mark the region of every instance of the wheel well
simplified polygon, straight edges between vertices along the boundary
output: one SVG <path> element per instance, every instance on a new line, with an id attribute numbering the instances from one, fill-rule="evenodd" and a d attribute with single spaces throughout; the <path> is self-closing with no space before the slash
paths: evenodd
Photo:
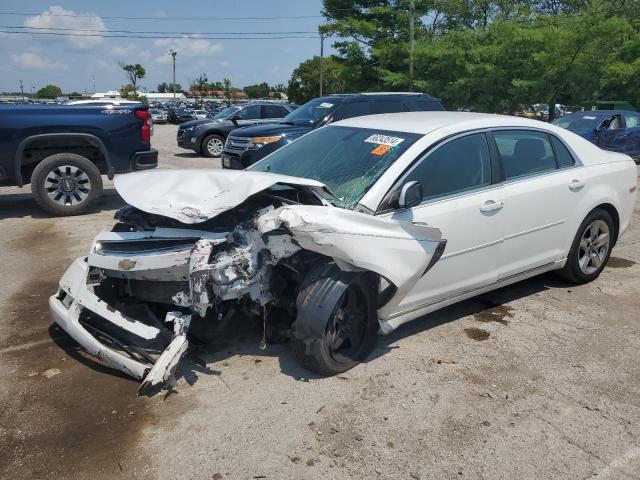
<path id="1" fill-rule="evenodd" d="M 96 165 L 101 173 L 106 173 L 107 167 L 107 163 L 100 146 L 87 137 L 61 136 L 60 137 L 36 138 L 28 142 L 24 147 L 20 160 L 20 168 L 23 176 L 28 182 L 36 165 L 46 158 L 54 154 L 61 153 L 72 153 L 83 156 Z"/>
<path id="2" fill-rule="evenodd" d="M 600 209 L 604 210 L 609 213 L 613 220 L 614 224 L 614 229 L 615 231 L 613 236 L 613 240 L 614 246 L 617 241 L 620 227 L 620 222 L 619 215 L 615 207 L 607 202 L 603 204 L 599 205 L 592 210 Z"/>

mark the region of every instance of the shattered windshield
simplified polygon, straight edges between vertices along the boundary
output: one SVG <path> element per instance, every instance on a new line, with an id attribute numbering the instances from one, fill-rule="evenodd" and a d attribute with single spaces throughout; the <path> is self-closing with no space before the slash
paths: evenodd
<path id="1" fill-rule="evenodd" d="M 325 184 L 337 198 L 335 205 L 352 209 L 378 179 L 421 135 L 412 133 L 339 126 L 329 126 L 307 134 L 296 141 L 278 150 L 252 166 L 248 170 L 269 172 L 317 180 Z"/>
<path id="2" fill-rule="evenodd" d="M 346 99 L 343 97 L 336 97 L 328 100 L 324 99 L 318 99 L 309 101 L 284 117 L 279 123 L 304 126 L 314 126 L 316 125 L 334 112 L 339 104 L 340 104 Z"/>

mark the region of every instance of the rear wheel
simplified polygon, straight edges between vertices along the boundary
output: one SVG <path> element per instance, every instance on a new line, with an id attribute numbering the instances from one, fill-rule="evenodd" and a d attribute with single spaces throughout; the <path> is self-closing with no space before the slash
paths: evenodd
<path id="1" fill-rule="evenodd" d="M 202 147 L 201 151 L 204 156 L 209 158 L 220 157 L 224 147 L 224 138 L 218 135 L 212 134 L 205 137 L 202 143 Z"/>
<path id="2" fill-rule="evenodd" d="M 596 209 L 589 214 L 582 223 L 575 237 L 564 268 L 557 273 L 561 276 L 574 283 L 580 284 L 590 282 L 598 277 L 608 261 L 614 241 L 614 224 L 610 214 L 604 210 Z"/>
<path id="3" fill-rule="evenodd" d="M 325 376 L 330 376 L 349 370 L 365 359 L 374 348 L 377 335 L 378 324 L 375 312 L 375 294 L 369 274 L 359 274 L 348 283 L 345 290 L 340 284 L 344 285 L 344 273 L 334 266 L 322 266 L 320 273 L 315 275 L 311 272 L 312 280 L 302 287 L 298 297 L 298 316 L 293 326 L 291 341 L 294 353 L 299 362 L 308 369 Z M 310 331 L 306 315 L 327 308 L 328 315 L 313 317 L 313 335 L 300 334 Z M 331 290 L 337 288 L 342 292 L 332 298 Z"/>
<path id="4" fill-rule="evenodd" d="M 45 211 L 57 216 L 77 215 L 86 212 L 97 199 L 101 196 L 103 187 L 100 173 L 97 167 L 85 157 L 75 154 L 61 153 L 49 156 L 37 165 L 33 172 L 31 179 L 31 188 L 36 201 Z"/>

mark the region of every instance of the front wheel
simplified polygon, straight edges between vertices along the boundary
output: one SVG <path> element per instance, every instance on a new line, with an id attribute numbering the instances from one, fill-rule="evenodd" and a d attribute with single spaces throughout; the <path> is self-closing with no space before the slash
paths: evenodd
<path id="1" fill-rule="evenodd" d="M 294 323 L 291 337 L 292 349 L 298 361 L 307 368 L 321 375 L 331 376 L 353 368 L 368 356 L 375 346 L 378 328 L 375 304 L 375 290 L 372 276 L 368 274 L 357 274 L 341 271 L 333 264 L 319 267 L 316 272 L 311 272 L 308 281 L 303 285 L 298 296 L 298 314 Z"/>
<path id="2" fill-rule="evenodd" d="M 220 157 L 224 147 L 224 138 L 218 135 L 212 134 L 205 137 L 203 141 L 201 150 L 203 155 L 208 158 Z"/>
<path id="3" fill-rule="evenodd" d="M 579 284 L 587 283 L 597 278 L 604 268 L 609 258 L 614 242 L 614 224 L 611 216 L 606 210 L 596 209 L 589 214 L 581 224 L 575 237 L 564 268 L 557 272 L 560 276 L 574 283 Z"/>
<path id="4" fill-rule="evenodd" d="M 97 167 L 85 157 L 75 154 L 61 153 L 48 156 L 36 166 L 31 177 L 31 188 L 36 201 L 45 211 L 57 216 L 75 215 L 85 213 L 101 195 L 103 188 L 101 176 Z"/>

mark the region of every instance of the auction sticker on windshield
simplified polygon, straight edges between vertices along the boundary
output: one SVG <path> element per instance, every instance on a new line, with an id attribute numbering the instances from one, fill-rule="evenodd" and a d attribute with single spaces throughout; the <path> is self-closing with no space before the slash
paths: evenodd
<path id="1" fill-rule="evenodd" d="M 317 107 L 320 108 L 329 108 L 333 107 L 333 104 L 331 103 L 323 102 Z"/>
<path id="2" fill-rule="evenodd" d="M 364 142 L 377 144 L 380 145 L 387 145 L 391 147 L 395 147 L 405 140 L 402 138 L 378 134 L 374 134 L 364 140 Z"/>

